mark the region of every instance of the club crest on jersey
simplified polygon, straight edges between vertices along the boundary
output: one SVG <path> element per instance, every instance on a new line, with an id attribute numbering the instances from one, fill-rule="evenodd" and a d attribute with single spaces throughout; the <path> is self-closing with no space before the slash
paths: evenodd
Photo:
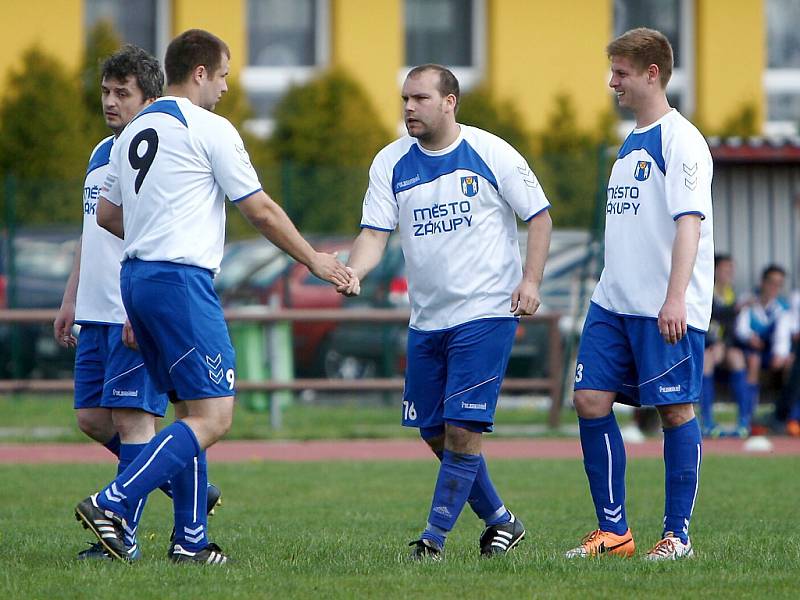
<path id="1" fill-rule="evenodd" d="M 634 178 L 639 181 L 643 181 L 647 180 L 650 174 L 651 170 L 651 161 L 637 161 L 635 170 L 634 174 Z"/>
<path id="2" fill-rule="evenodd" d="M 461 177 L 461 188 L 464 195 L 468 197 L 472 197 L 476 195 L 478 191 L 478 181 L 477 176 L 469 176 Z"/>

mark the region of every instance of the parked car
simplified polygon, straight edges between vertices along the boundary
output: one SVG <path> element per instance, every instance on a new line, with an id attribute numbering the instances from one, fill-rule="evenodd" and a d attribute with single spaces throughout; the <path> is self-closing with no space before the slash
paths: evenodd
<path id="1" fill-rule="evenodd" d="M 0 308 L 54 309 L 60 306 L 65 286 L 70 273 L 79 234 L 78 230 L 58 228 L 19 228 L 14 235 L 13 255 L 14 259 L 13 281 L 7 232 L 0 233 Z M 74 351 L 62 348 L 53 340 L 51 323 L 24 325 L 0 324 L 0 378 L 37 376 L 46 377 L 64 376 L 71 373 L 74 357 Z"/>

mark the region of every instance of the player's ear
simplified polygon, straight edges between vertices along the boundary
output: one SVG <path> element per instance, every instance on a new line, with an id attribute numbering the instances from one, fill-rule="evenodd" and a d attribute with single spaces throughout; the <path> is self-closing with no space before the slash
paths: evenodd
<path id="1" fill-rule="evenodd" d="M 204 80 L 202 79 L 207 79 L 209 75 L 207 70 L 204 65 L 197 65 L 194 69 L 192 75 L 194 81 L 199 84 Z"/>

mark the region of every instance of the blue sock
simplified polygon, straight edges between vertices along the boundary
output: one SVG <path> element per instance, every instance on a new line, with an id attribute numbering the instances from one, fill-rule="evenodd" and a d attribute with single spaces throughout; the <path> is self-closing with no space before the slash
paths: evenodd
<path id="1" fill-rule="evenodd" d="M 701 416 L 704 429 L 709 430 L 716 426 L 715 425 L 713 414 L 713 407 L 715 392 L 715 388 L 714 375 L 703 375 L 702 388 L 702 393 L 700 401 Z"/>
<path id="2" fill-rule="evenodd" d="M 481 460 L 481 456 L 454 452 L 444 450 L 427 524 L 421 538 L 431 540 L 443 548 L 447 534 L 452 529 L 466 502 L 474 483 Z"/>
<path id="3" fill-rule="evenodd" d="M 730 371 L 730 383 L 731 391 L 738 408 L 739 417 L 738 422 L 739 426 L 749 427 L 751 410 L 751 397 L 752 393 L 746 379 L 746 370 Z"/>
<path id="4" fill-rule="evenodd" d="M 490 478 L 484 457 L 480 454 L 480 463 L 478 471 L 467 501 L 477 516 L 484 522 L 487 527 L 506 523 L 511 520 L 511 514 L 505 507 Z M 442 452 L 436 452 L 437 457 L 442 461 Z"/>
<path id="5" fill-rule="evenodd" d="M 702 448 L 700 429 L 696 417 L 690 421 L 674 428 L 664 429 L 665 500 L 664 532 L 672 532 L 686 544 L 688 540 L 689 524 L 697 495 Z"/>
<path id="6" fill-rule="evenodd" d="M 208 545 L 206 504 L 207 498 L 207 468 L 206 455 L 204 451 L 190 461 L 188 466 L 172 478 L 172 485 L 175 527 L 175 543 L 181 545 L 184 549 L 194 552 L 201 550 Z"/>
<path id="7" fill-rule="evenodd" d="M 107 443 L 103 444 L 111 453 L 118 457 L 120 456 L 120 450 L 121 442 L 119 434 L 115 432 L 115 434 Z"/>
<path id="8" fill-rule="evenodd" d="M 98 494 L 97 503 L 101 508 L 123 515 L 134 509 L 140 500 L 182 470 L 202 451 L 192 430 L 181 421 L 175 421 L 157 434 L 120 475 Z"/>
<path id="9" fill-rule="evenodd" d="M 121 515 L 126 519 L 126 524 L 124 540 L 126 545 L 130 548 L 136 546 L 136 532 L 140 518 L 146 502 L 147 496 L 143 496 L 132 509 Z M 117 475 L 122 474 L 125 470 L 148 444 L 120 444 L 119 461 Z"/>
<path id="10" fill-rule="evenodd" d="M 625 478 L 626 458 L 625 449 L 619 427 L 613 411 L 604 417 L 592 419 L 579 418 L 580 437 L 584 460 L 584 465 L 600 529 L 620 535 L 624 534 L 628 529 L 625 506 Z"/>
<path id="11" fill-rule="evenodd" d="M 739 427 L 745 427 L 749 428 L 751 423 L 752 417 L 758 405 L 760 390 L 760 385 L 757 383 L 747 383 L 748 392 L 747 396 L 748 400 L 747 406 L 740 408 L 738 423 Z"/>

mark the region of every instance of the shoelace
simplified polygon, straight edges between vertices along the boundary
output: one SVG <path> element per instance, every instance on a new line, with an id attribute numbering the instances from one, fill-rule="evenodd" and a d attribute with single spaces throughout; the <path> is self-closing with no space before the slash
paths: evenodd
<path id="1" fill-rule="evenodd" d="M 581 545 L 587 545 L 594 541 L 601 534 L 601 530 L 597 529 L 585 535 L 582 540 Z"/>
<path id="2" fill-rule="evenodd" d="M 665 538 L 658 542 L 654 547 L 649 553 L 665 557 L 675 552 L 675 547 L 673 542 L 670 538 Z"/>

